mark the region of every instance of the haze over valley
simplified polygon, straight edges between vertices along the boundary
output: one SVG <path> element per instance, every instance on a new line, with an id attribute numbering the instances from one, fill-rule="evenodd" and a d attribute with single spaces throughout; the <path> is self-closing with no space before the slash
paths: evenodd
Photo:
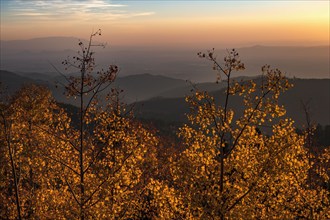
<path id="1" fill-rule="evenodd" d="M 109 41 L 105 48 L 96 48 L 96 52 L 95 56 L 98 68 L 106 68 L 111 64 L 119 65 L 120 71 L 119 76 L 143 74 L 161 75 L 184 80 L 190 80 L 193 82 L 211 82 L 215 80 L 215 74 L 209 63 L 197 57 L 197 53 L 201 51 L 204 52 L 213 48 L 172 48 L 150 47 L 151 48 L 137 47 L 133 48 L 121 46 L 114 46 Z M 261 67 L 266 64 L 270 64 L 273 68 L 278 68 L 285 72 L 288 77 L 309 78 L 329 78 L 329 46 L 272 46 L 252 45 L 248 47 L 236 48 L 239 53 L 242 60 L 245 64 L 246 70 L 237 76 L 256 76 L 261 74 Z M 53 66 L 64 72 L 61 62 L 69 56 L 74 56 L 79 48 L 78 45 L 79 39 L 72 37 L 50 37 L 46 38 L 38 38 L 29 40 L 9 41 L 1 41 L 1 69 L 23 74 L 28 74 L 32 77 L 36 77 L 35 73 L 45 74 L 55 77 L 57 74 Z M 216 54 L 220 59 L 226 54 L 226 49 L 233 49 L 231 48 L 216 48 Z"/>

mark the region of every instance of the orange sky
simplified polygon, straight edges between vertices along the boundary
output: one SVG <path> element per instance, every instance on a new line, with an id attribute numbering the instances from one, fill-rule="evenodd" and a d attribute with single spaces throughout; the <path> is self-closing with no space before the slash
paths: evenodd
<path id="1" fill-rule="evenodd" d="M 104 39 L 114 45 L 174 47 L 180 46 L 195 47 L 225 46 L 227 47 L 248 46 L 257 44 L 270 45 L 329 45 L 329 1 L 182 1 L 131 1 L 81 0 L 24 1 L 16 0 L 6 1 L 1 0 L 1 40 L 10 40 L 52 36 L 72 36 L 86 39 L 92 30 L 102 29 Z"/>

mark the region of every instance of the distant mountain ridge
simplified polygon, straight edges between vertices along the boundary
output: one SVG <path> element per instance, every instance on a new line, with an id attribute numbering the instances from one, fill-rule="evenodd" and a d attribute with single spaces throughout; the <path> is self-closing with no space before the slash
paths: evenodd
<path id="1" fill-rule="evenodd" d="M 136 116 L 143 119 L 149 119 L 162 120 L 170 122 L 184 122 L 186 118 L 185 114 L 189 112 L 189 107 L 183 98 L 191 93 L 192 86 L 190 83 L 180 79 L 175 79 L 158 75 L 144 74 L 131 76 L 118 77 L 112 87 L 119 88 L 124 90 L 123 97 L 126 102 L 131 103 L 135 103 Z M 305 122 L 305 118 L 301 102 L 309 102 L 311 106 L 311 115 L 313 120 L 317 123 L 324 125 L 330 124 L 330 79 L 305 79 L 293 78 L 289 80 L 294 84 L 294 87 L 283 94 L 280 98 L 280 103 L 286 107 L 288 116 L 294 119 L 300 128 Z M 0 80 L 4 86 L 7 86 L 8 92 L 12 94 L 25 84 L 34 83 L 46 86 L 51 90 L 55 98 L 60 102 L 76 104 L 63 96 L 63 88 L 55 88 L 55 81 L 62 77 L 49 76 L 48 80 L 37 79 L 33 79 L 13 73 L 8 71 L 0 70 Z M 223 99 L 224 87 L 222 83 L 218 84 L 212 83 L 202 83 L 194 85 L 199 89 L 209 91 L 220 103 Z M 239 99 L 233 98 L 231 105 L 239 111 L 241 108 Z M 243 77 L 242 79 L 252 79 Z"/>
<path id="2" fill-rule="evenodd" d="M 138 48 L 112 45 L 108 41 L 109 45 L 105 49 L 101 48 L 96 49 L 95 55 L 98 66 L 107 68 L 108 65 L 115 64 L 119 66 L 121 70 L 121 76 L 134 75 L 148 73 L 155 75 L 162 75 L 185 80 L 190 80 L 194 82 L 208 82 L 213 81 L 215 75 L 211 68 L 212 64 L 203 59 L 199 59 L 196 54 L 200 51 L 200 48 L 183 49 L 177 48 Z M 259 46 L 236 48 L 240 55 L 241 59 L 245 64 L 247 70 L 243 73 L 236 73 L 240 75 L 256 76 L 261 74 L 260 70 L 262 65 L 269 64 L 286 72 L 289 77 L 308 78 L 330 78 L 329 65 L 330 58 L 329 45 L 317 46 Z M 0 41 L 0 60 L 1 65 L 0 69 L 5 69 L 14 72 L 43 72 L 48 73 L 55 72 L 50 62 L 59 68 L 63 60 L 70 56 L 74 55 L 79 48 L 78 43 L 79 38 L 71 37 L 49 37 L 26 40 L 12 41 Z M 216 52 L 220 62 L 226 53 L 225 49 L 217 48 Z M 205 48 L 204 51 L 211 48 Z M 102 42 L 100 37 L 99 41 Z"/>
<path id="3" fill-rule="evenodd" d="M 159 75 L 143 74 L 135 75 L 118 77 L 112 85 L 111 88 L 117 88 L 124 91 L 123 95 L 126 103 L 131 103 L 151 99 L 155 97 L 162 97 L 166 98 L 173 97 L 182 97 L 188 94 L 191 89 L 191 84 L 184 80 Z M 58 82 L 65 84 L 66 83 L 63 77 L 57 74 L 55 75 L 35 73 L 25 74 L 18 74 L 0 69 L 0 81 L 2 81 L 4 85 L 8 87 L 8 92 L 13 93 L 25 84 L 34 83 L 47 86 L 52 92 L 55 98 L 63 102 L 69 102 L 63 95 L 64 90 L 61 86 L 57 87 Z M 219 86 L 214 83 L 203 83 L 195 85 L 206 89 L 209 91 L 213 91 L 219 89 Z M 70 104 L 74 104 L 71 101 Z"/>

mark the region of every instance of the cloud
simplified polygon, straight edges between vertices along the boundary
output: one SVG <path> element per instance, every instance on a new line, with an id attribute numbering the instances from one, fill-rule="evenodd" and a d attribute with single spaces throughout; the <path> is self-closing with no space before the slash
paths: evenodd
<path id="1" fill-rule="evenodd" d="M 102 19 L 107 20 L 112 20 L 129 18 L 154 15 L 154 12 L 146 11 L 134 11 L 125 4 L 114 3 L 108 0 L 51 0 L 53 1 L 45 0 L 30 1 L 20 0 L 12 0 L 8 6 L 8 10 L 10 15 L 16 19 L 34 19 L 38 18 L 38 20 L 54 20 L 54 21 L 70 19 L 71 20 L 76 20 L 93 21 Z"/>

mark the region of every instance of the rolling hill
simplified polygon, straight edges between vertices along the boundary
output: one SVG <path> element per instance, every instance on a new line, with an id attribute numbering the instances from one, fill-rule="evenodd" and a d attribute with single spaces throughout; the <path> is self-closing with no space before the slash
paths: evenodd
<path id="1" fill-rule="evenodd" d="M 304 111 L 302 107 L 302 102 L 309 103 L 313 122 L 323 125 L 330 125 L 330 79 L 291 79 L 291 81 L 294 85 L 294 87 L 281 95 L 279 101 L 280 104 L 284 105 L 287 111 L 287 116 L 293 119 L 298 127 L 302 127 L 305 123 L 305 118 Z M 155 120 L 162 119 L 170 123 L 179 121 L 182 122 L 186 122 L 186 118 L 185 114 L 189 112 L 189 105 L 185 102 L 184 97 L 174 98 L 159 98 L 136 103 L 137 116 L 144 119 L 152 120 L 157 119 Z M 234 109 L 239 113 L 242 112 L 242 108 L 243 106 L 241 98 L 237 97 L 232 97 L 230 107 Z M 212 91 L 211 94 L 215 97 L 218 104 L 222 103 L 224 99 L 224 89 L 216 91 Z"/>
<path id="2" fill-rule="evenodd" d="M 136 116 L 142 119 L 149 120 L 158 120 L 166 122 L 185 122 L 186 118 L 185 114 L 189 112 L 189 107 L 183 98 L 190 94 L 192 87 L 191 83 L 178 79 L 162 76 L 157 76 L 149 74 L 142 74 L 117 78 L 112 88 L 119 88 L 124 90 L 123 98 L 126 103 L 134 103 Z M 282 95 L 279 101 L 287 108 L 287 115 L 295 120 L 297 126 L 301 127 L 305 122 L 305 117 L 301 102 L 310 104 L 312 120 L 317 123 L 324 125 L 330 124 L 330 79 L 304 79 L 294 78 L 290 81 L 294 84 L 294 87 Z M 18 90 L 23 84 L 34 83 L 44 85 L 48 87 L 52 92 L 55 98 L 60 102 L 76 105 L 76 103 L 66 98 L 63 94 L 63 88 L 55 88 L 56 82 L 60 77 L 49 76 L 48 80 L 34 79 L 10 72 L 2 70 L 0 72 L 0 80 L 7 89 L 8 93 L 11 94 Z M 209 91 L 216 99 L 219 104 L 224 100 L 224 85 L 221 83 L 202 83 L 194 85 L 199 89 Z M 240 98 L 234 97 L 229 105 L 240 113 L 242 109 L 242 103 Z M 37 73 L 32 76 L 38 76 Z M 242 78 L 246 80 L 251 78 Z"/>

